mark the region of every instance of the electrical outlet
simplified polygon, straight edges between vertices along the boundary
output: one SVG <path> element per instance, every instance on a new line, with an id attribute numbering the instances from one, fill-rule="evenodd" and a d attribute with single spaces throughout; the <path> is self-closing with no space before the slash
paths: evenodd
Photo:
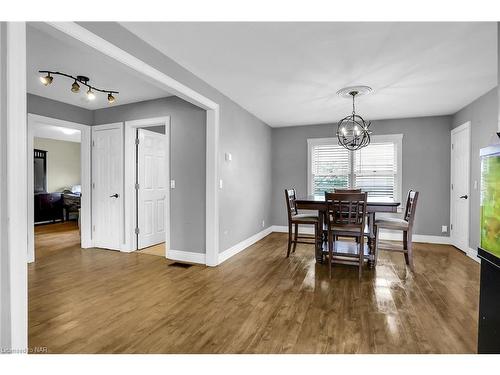
<path id="1" fill-rule="evenodd" d="M 446 225 L 443 225 L 442 228 L 442 233 L 447 233 L 448 231 L 448 229 Z"/>
<path id="2" fill-rule="evenodd" d="M 171 180 L 170 183 L 170 187 L 171 189 L 175 189 L 175 180 Z"/>

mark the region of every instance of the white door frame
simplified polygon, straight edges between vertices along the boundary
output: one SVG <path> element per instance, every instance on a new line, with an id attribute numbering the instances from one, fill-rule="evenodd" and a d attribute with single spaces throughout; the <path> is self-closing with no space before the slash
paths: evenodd
<path id="1" fill-rule="evenodd" d="M 467 240 L 467 249 L 469 248 L 470 240 L 470 172 L 471 140 L 471 122 L 469 121 L 451 130 L 450 135 L 450 143 L 453 135 L 461 131 L 466 130 L 469 142 L 468 141 L 468 146 L 469 156 L 467 159 L 467 168 L 466 172 L 467 190 L 466 194 L 468 195 L 467 216 L 467 232 L 466 236 Z M 453 220 L 453 193 L 452 184 L 454 176 L 453 173 L 454 170 L 453 165 L 454 162 L 452 144 L 450 146 L 450 240 L 451 244 L 458 248 L 454 239 L 453 234 L 451 227 Z"/>
<path id="2" fill-rule="evenodd" d="M 27 196 L 28 208 L 27 222 L 28 228 L 28 262 L 33 262 L 35 259 L 34 236 L 34 213 L 33 198 L 34 185 L 33 170 L 33 144 L 35 127 L 42 124 L 75 129 L 81 131 L 81 153 L 80 157 L 81 169 L 81 202 L 80 221 L 81 243 L 81 248 L 88 248 L 92 247 L 91 227 L 91 188 L 90 184 L 91 162 L 90 152 L 91 140 L 91 127 L 87 125 L 52 118 L 29 113 L 28 116 L 27 164 L 28 172 L 27 176 L 28 186 Z"/>
<path id="3" fill-rule="evenodd" d="M 169 225 L 166 225 L 166 239 L 165 244 L 166 249 L 170 249 L 170 175 L 170 116 L 152 118 L 126 121 L 124 129 L 125 147 L 124 146 L 125 158 L 124 162 L 125 168 L 125 180 L 124 192 L 125 198 L 124 202 L 125 206 L 125 241 L 123 251 L 131 252 L 137 250 L 137 237 L 135 233 L 137 215 L 136 194 L 135 187 L 136 177 L 135 173 L 136 161 L 136 153 L 135 142 L 137 129 L 152 126 L 164 126 L 168 153 L 167 152 L 166 175 L 167 186 L 166 193 L 166 198 L 165 221 Z"/>
<path id="4" fill-rule="evenodd" d="M 26 26 L 24 22 L 0 22 L 0 107 L 0 140 L 2 181 L 0 181 L 1 220 L 0 231 L 0 264 L 2 316 L 0 323 L 0 345 L 7 350 L 26 350 L 28 343 L 28 301 L 27 278 L 27 243 L 28 239 L 27 222 L 27 162 L 26 158 L 27 138 L 26 50 Z"/>
<path id="5" fill-rule="evenodd" d="M 154 81 L 159 86 L 171 93 L 197 106 L 206 110 L 206 124 L 207 128 L 206 137 L 206 239 L 206 250 L 205 263 L 209 266 L 215 266 L 219 264 L 219 198 L 218 166 L 219 130 L 219 104 L 195 91 L 143 61 L 95 34 L 74 22 L 46 22 L 50 26 L 63 33 L 110 57 Z"/>

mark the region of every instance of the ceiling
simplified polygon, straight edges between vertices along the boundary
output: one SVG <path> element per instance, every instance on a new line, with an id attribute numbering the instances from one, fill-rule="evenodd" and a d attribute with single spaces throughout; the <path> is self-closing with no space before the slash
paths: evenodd
<path id="1" fill-rule="evenodd" d="M 340 88 L 353 85 L 370 85 L 375 91 L 358 99 L 358 112 L 368 119 L 384 119 L 452 114 L 497 85 L 497 23 L 356 23 L 352 22 L 304 23 L 218 23 L 166 23 L 124 22 L 123 26 L 204 80 L 265 122 L 273 127 L 334 122 L 351 112 L 351 102 L 335 95 Z"/>
<path id="2" fill-rule="evenodd" d="M 29 93 L 92 110 L 109 107 L 106 94 L 96 92 L 96 99 L 92 101 L 87 100 L 85 86 L 81 85 L 80 92 L 75 94 L 70 91 L 72 80 L 64 77 L 55 76 L 52 84 L 46 87 L 41 84 L 39 70 L 61 71 L 73 76 L 84 75 L 91 78 L 90 84 L 99 88 L 108 89 L 119 92 L 113 105 L 118 105 L 170 96 L 166 91 L 158 87 L 135 71 L 74 39 L 69 37 L 42 23 L 29 23 L 27 29 L 27 89 Z"/>
<path id="3" fill-rule="evenodd" d="M 37 122 L 37 125 L 33 129 L 33 136 L 41 138 L 53 139 L 72 142 L 81 143 L 81 131 L 77 129 L 56 126 Z"/>

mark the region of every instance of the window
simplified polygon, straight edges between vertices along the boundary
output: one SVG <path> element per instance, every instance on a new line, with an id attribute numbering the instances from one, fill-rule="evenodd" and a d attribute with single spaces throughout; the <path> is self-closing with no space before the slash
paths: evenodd
<path id="1" fill-rule="evenodd" d="M 352 152 L 338 145 L 337 138 L 308 139 L 308 193 L 312 195 L 323 195 L 325 191 L 332 191 L 336 188 L 360 188 L 370 196 L 388 198 L 400 200 L 401 194 L 401 178 L 402 174 L 401 165 L 402 134 L 380 136 L 372 136 L 370 145 L 359 150 Z"/>

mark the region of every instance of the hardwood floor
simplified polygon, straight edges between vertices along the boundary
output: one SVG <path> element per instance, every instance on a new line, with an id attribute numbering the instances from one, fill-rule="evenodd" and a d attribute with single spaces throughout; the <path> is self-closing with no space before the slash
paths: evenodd
<path id="1" fill-rule="evenodd" d="M 334 266 L 333 280 L 329 279 L 326 265 L 315 264 L 313 248 L 309 245 L 298 245 L 296 253 L 286 259 L 286 234 L 273 233 L 216 268 L 197 266 L 182 268 L 169 266 L 172 262 L 158 256 L 93 249 L 81 250 L 78 245 L 65 246 L 58 251 L 49 251 L 55 242 L 53 233 L 37 236 L 37 251 L 47 254 L 29 266 L 29 347 L 46 347 L 51 353 L 476 353 L 478 305 L 479 265 L 452 247 L 444 245 L 415 244 L 415 275 L 405 268 L 402 254 L 382 252 L 376 270 L 364 272 L 360 282 L 356 266 Z"/>
<path id="2" fill-rule="evenodd" d="M 139 249 L 138 254 L 144 254 L 160 256 L 165 257 L 165 248 L 166 244 L 165 243 L 161 243 L 161 244 L 154 245 L 140 250 Z"/>

